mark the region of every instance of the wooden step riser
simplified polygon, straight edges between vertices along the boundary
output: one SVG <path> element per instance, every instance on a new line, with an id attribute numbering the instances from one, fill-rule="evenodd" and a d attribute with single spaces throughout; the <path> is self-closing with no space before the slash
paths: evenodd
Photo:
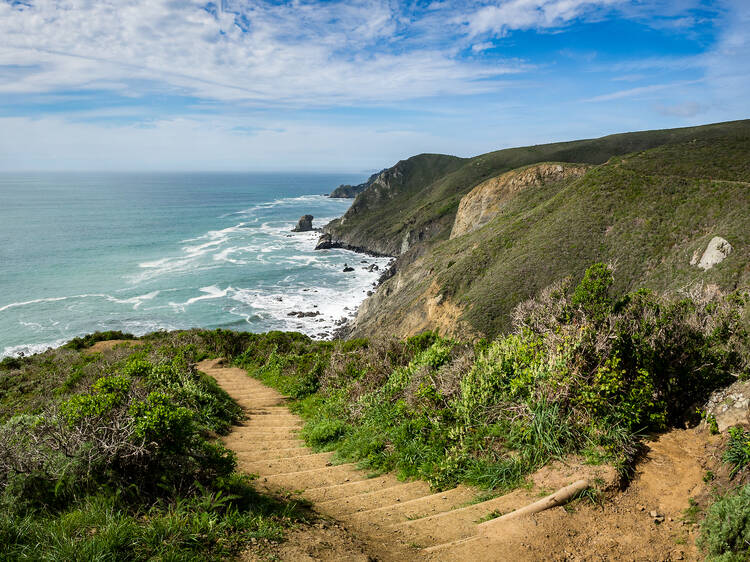
<path id="1" fill-rule="evenodd" d="M 322 455 L 305 455 L 297 457 L 274 459 L 267 459 L 251 462 L 245 462 L 243 466 L 254 473 L 264 476 L 268 476 L 291 473 L 322 468 L 331 466 L 330 461 L 331 453 Z"/>
<path id="2" fill-rule="evenodd" d="M 342 499 L 346 499 L 356 495 L 376 491 L 403 484 L 394 477 L 390 475 L 386 475 L 337 485 L 306 489 L 304 497 L 310 501 L 315 502 L 324 502 Z"/>
<path id="3" fill-rule="evenodd" d="M 401 483 L 390 487 L 352 496 L 322 502 L 317 505 L 323 512 L 336 517 L 347 516 L 352 514 L 409 501 L 418 498 L 423 497 L 430 494 L 429 486 L 423 481 L 415 481 L 417 482 Z"/>
<path id="4" fill-rule="evenodd" d="M 513 493 L 484 502 L 427 517 L 395 524 L 388 529 L 401 540 L 408 543 L 414 543 L 424 547 L 430 547 L 475 536 L 477 532 L 478 522 L 486 516 L 496 511 L 507 513 L 529 503 L 532 499 L 522 492 Z"/>
<path id="5" fill-rule="evenodd" d="M 350 519 L 357 523 L 365 522 L 375 524 L 381 527 L 386 527 L 435 515 L 459 509 L 464 506 L 474 498 L 475 493 L 464 487 L 460 487 L 441 493 L 425 495 L 418 498 L 398 502 L 366 511 L 351 514 Z"/>
<path id="6" fill-rule="evenodd" d="M 296 490 L 328 486 L 365 479 L 366 475 L 361 471 L 354 470 L 348 465 L 340 465 L 323 469 L 278 475 L 264 477 L 264 481 L 282 488 Z"/>

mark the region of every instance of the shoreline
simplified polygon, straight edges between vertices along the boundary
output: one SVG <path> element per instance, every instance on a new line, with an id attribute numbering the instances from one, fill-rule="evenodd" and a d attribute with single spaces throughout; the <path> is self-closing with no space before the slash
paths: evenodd
<path id="1" fill-rule="evenodd" d="M 351 330 L 362 303 L 373 294 L 390 274 L 396 259 L 361 248 L 337 244 L 329 249 L 345 251 L 315 258 L 319 252 L 314 249 L 324 227 L 315 228 L 312 232 L 291 232 L 284 226 L 283 239 L 295 238 L 294 245 L 303 247 L 300 253 L 310 261 L 300 269 L 293 265 L 288 266 L 289 273 L 297 276 L 287 290 L 275 283 L 270 285 L 254 282 L 248 286 L 216 279 L 209 295 L 207 287 L 200 288 L 200 279 L 189 289 L 199 296 L 185 295 L 186 302 L 174 303 L 184 305 L 220 295 L 227 298 L 214 305 L 224 310 L 234 308 L 242 312 L 236 320 L 217 323 L 200 311 L 173 319 L 163 316 L 158 310 L 141 319 L 139 326 L 92 316 L 90 322 L 82 322 L 69 333 L 47 333 L 40 331 L 36 334 L 18 334 L 32 337 L 10 338 L 0 349 L 0 360 L 6 357 L 25 357 L 58 348 L 74 338 L 93 333 L 113 330 L 132 333 L 137 337 L 160 331 L 222 328 L 231 330 L 261 333 L 276 330 L 300 332 L 316 340 L 336 340 L 346 336 Z M 126 306 L 141 305 L 141 298 L 130 298 L 94 293 L 90 295 L 57 296 L 9 304 L 5 308 L 30 305 L 30 312 L 19 313 L 18 320 L 25 320 L 29 314 L 36 315 L 37 301 L 45 305 L 49 301 L 77 299 L 76 306 L 92 307 L 96 304 L 86 297 L 101 296 L 110 302 Z M 66 318 L 65 309 L 48 311 L 52 318 L 59 320 Z M 342 215 L 346 209 L 340 209 L 338 215 L 323 215 L 324 225 Z M 358 271 L 349 273 L 340 269 L 348 263 Z M 122 309 L 117 315 L 127 321 L 129 311 Z M 353 260 L 357 256 L 375 258 L 358 263 Z M 348 280 L 336 281 L 339 275 L 349 276 Z M 153 293 L 170 291 L 161 287 Z M 12 315 L 8 320 L 10 327 L 15 319 Z M 358 268 L 367 269 L 377 265 L 368 273 Z M 275 237 L 282 238 L 281 228 Z M 259 251 L 258 256 L 266 256 Z"/>

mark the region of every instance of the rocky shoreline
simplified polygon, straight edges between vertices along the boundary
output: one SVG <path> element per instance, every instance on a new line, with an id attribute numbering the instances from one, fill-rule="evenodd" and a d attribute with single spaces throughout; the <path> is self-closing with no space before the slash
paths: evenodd
<path id="1" fill-rule="evenodd" d="M 348 244 L 338 241 L 334 241 L 331 234 L 326 231 L 326 227 L 320 228 L 313 228 L 314 215 L 306 214 L 299 218 L 297 225 L 290 230 L 295 233 L 312 232 L 322 232 L 313 250 L 343 249 L 365 256 L 381 258 L 392 258 L 387 267 L 383 268 L 382 272 L 377 281 L 373 283 L 371 289 L 367 291 L 365 300 L 373 296 L 382 283 L 391 278 L 396 272 L 396 256 L 384 254 L 365 248 Z M 322 339 L 330 339 L 335 340 L 347 338 L 353 329 L 352 320 L 356 318 L 356 314 L 362 302 L 350 314 L 335 321 L 338 327 L 333 329 L 331 333 L 323 332 L 316 335 Z M 313 318 L 321 315 L 320 311 L 310 311 L 294 310 L 287 313 L 288 317 L 305 318 Z M 365 259 L 359 263 L 369 272 L 380 271 L 380 266 L 374 263 L 370 264 Z M 341 273 L 349 273 L 356 270 L 346 262 Z"/>

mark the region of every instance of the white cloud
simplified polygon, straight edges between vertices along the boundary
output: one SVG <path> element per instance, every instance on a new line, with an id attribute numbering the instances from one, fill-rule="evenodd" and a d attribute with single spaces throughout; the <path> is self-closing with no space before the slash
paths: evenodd
<path id="1" fill-rule="evenodd" d="M 688 81 L 682 81 L 671 83 L 654 84 L 646 86 L 631 88 L 589 98 L 582 101 L 587 102 L 603 102 L 626 98 L 642 96 L 658 92 L 679 88 L 690 85 L 697 84 L 704 80 L 690 80 Z"/>
<path id="2" fill-rule="evenodd" d="M 746 117 L 750 114 L 750 33 L 750 4 L 745 0 L 730 0 L 724 20 L 726 26 L 717 43 L 709 52 L 700 59 L 705 69 L 706 79 L 715 102 L 727 110 L 742 114 Z"/>
<path id="3" fill-rule="evenodd" d="M 690 118 L 705 112 L 709 109 L 706 105 L 693 101 L 684 102 L 672 105 L 667 105 L 657 104 L 654 108 L 657 112 L 663 115 Z"/>
<path id="4" fill-rule="evenodd" d="M 454 45 L 411 38 L 408 44 L 402 39 L 403 16 L 386 0 L 315 3 L 300 0 L 280 5 L 256 0 L 218 2 L 224 7 L 214 14 L 204 9 L 201 2 L 162 0 L 32 0 L 27 8 L 0 1 L 0 65 L 24 66 L 25 71 L 0 82 L 0 93 L 32 93 L 82 89 L 89 90 L 106 89 L 134 96 L 157 87 L 164 91 L 213 99 L 263 104 L 319 105 L 385 102 L 454 93 L 471 94 L 498 89 L 491 79 L 519 70 L 518 63 L 483 65 L 457 58 Z"/>
<path id="5" fill-rule="evenodd" d="M 602 9 L 629 2 L 626 0 L 507 0 L 495 4 L 485 5 L 464 16 L 464 20 L 469 30 L 470 35 L 474 36 L 488 33 L 497 36 L 505 36 L 510 30 L 525 29 L 547 29 L 562 26 L 579 17 L 593 17 Z"/>

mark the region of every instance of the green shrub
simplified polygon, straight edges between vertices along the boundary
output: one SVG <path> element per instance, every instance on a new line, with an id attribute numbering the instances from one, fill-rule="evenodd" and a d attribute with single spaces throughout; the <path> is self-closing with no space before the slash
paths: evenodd
<path id="1" fill-rule="evenodd" d="M 427 332 L 398 343 L 371 341 L 350 347 L 339 343 L 332 349 L 274 334 L 267 339 L 257 335 L 257 345 L 243 354 L 251 373 L 293 397 L 303 397 L 298 409 L 309 421 L 302 435 L 315 447 L 335 447 L 341 459 L 356 460 L 375 470 L 395 470 L 404 476 L 420 476 L 440 488 L 464 481 L 482 486 L 510 487 L 553 458 L 578 451 L 594 462 L 610 462 L 626 472 L 637 452 L 639 435 L 685 421 L 713 390 L 749 372 L 748 337 L 741 320 L 748 300 L 741 294 L 698 300 L 666 298 L 649 291 L 638 291 L 616 298 L 610 294 L 614 276 L 605 264 L 593 264 L 576 288 L 560 281 L 514 311 L 514 332 L 468 347 Z M 326 365 L 322 375 L 310 376 L 310 364 Z M 289 353 L 280 353 L 278 343 L 285 342 Z"/>
<path id="2" fill-rule="evenodd" d="M 320 420 L 316 422 L 308 424 L 303 428 L 302 433 L 303 438 L 311 445 L 316 448 L 323 447 L 337 440 L 347 433 L 348 425 L 343 421 L 336 418 L 331 420 Z"/>
<path id="3" fill-rule="evenodd" d="M 121 332 L 122 331 L 107 331 L 103 332 L 95 332 L 81 337 L 77 337 L 64 344 L 64 348 L 76 350 L 81 350 L 92 346 L 99 341 L 122 340 L 134 339 L 136 337 L 133 334 Z"/>
<path id="4" fill-rule="evenodd" d="M 124 403 L 132 383 L 128 377 L 120 376 L 101 377 L 92 385 L 90 393 L 75 396 L 61 404 L 60 412 L 70 427 L 74 426 L 79 423 L 85 418 L 102 418 Z"/>
<path id="5" fill-rule="evenodd" d="M 741 562 L 750 559 L 750 483 L 734 491 L 727 494 L 711 505 L 701 526 L 701 534 L 697 543 L 706 553 L 709 560 L 725 562 Z"/>
<path id="6" fill-rule="evenodd" d="M 144 378 L 150 375 L 154 367 L 147 359 L 143 359 L 136 355 L 135 357 L 131 357 L 126 363 L 122 369 L 123 374 L 133 377 Z"/>
<path id="7" fill-rule="evenodd" d="M 729 441 L 722 457 L 724 461 L 732 466 L 730 474 L 730 478 L 734 476 L 750 464 L 750 431 L 746 431 L 740 426 L 729 428 Z"/>
<path id="8" fill-rule="evenodd" d="M 134 418 L 135 435 L 148 443 L 154 443 L 161 449 L 173 452 L 183 452 L 188 444 L 195 431 L 192 412 L 186 408 L 180 407 L 173 403 L 165 393 L 151 392 L 145 400 L 134 403 L 130 408 L 130 415 Z"/>
<path id="9" fill-rule="evenodd" d="M 596 263 L 587 269 L 582 280 L 576 288 L 571 299 L 571 305 L 579 309 L 588 317 L 596 323 L 602 322 L 610 312 L 612 301 L 609 292 L 614 282 L 611 268 L 602 263 Z"/>

